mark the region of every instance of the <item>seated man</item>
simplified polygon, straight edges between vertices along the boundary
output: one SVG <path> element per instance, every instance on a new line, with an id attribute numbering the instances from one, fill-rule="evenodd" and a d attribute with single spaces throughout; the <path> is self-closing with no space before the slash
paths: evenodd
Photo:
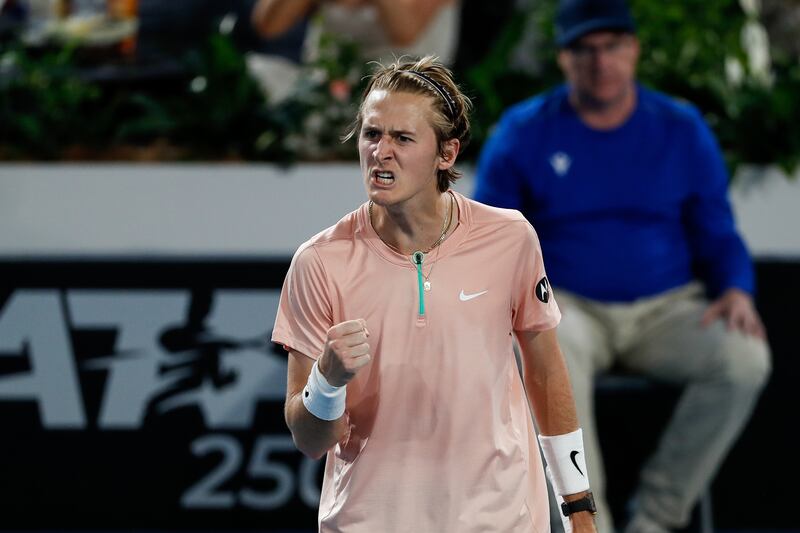
<path id="1" fill-rule="evenodd" d="M 727 197 L 728 176 L 716 141 L 695 107 L 638 85 L 634 76 L 640 49 L 631 15 L 623 0 L 562 0 L 557 15 L 558 62 L 568 83 L 509 109 L 485 147 L 478 166 L 475 200 L 521 210 L 536 226 L 564 319 L 557 333 L 568 363 L 581 425 L 585 433 L 587 466 L 598 509 L 598 531 L 614 531 L 604 494 L 604 474 L 593 415 L 593 377 L 617 363 L 635 373 L 686 386 L 656 449 L 642 469 L 627 532 L 662 532 L 686 526 L 692 510 L 747 421 L 770 372 L 770 357 L 763 326 L 753 303 L 754 274 L 746 248 L 737 233 Z"/>

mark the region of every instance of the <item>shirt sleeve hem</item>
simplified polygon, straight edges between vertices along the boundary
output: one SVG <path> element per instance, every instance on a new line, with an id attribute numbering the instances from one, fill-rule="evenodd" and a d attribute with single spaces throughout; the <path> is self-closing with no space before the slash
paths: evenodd
<path id="1" fill-rule="evenodd" d="M 291 335 L 274 334 L 272 337 L 272 342 L 283 345 L 285 349 L 295 351 L 313 360 L 317 360 L 320 354 L 316 354 L 316 350 L 312 348 L 308 345 L 295 339 Z"/>
<path id="2" fill-rule="evenodd" d="M 560 315 L 543 322 L 538 322 L 530 324 L 525 324 L 520 327 L 513 326 L 514 331 L 527 332 L 538 332 L 550 330 L 557 327 L 561 319 Z"/>

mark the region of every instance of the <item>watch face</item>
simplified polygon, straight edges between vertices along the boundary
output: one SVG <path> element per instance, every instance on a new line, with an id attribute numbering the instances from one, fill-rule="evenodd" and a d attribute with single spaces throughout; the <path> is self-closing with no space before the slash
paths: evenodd
<path id="1" fill-rule="evenodd" d="M 590 491 L 585 497 L 585 498 L 589 505 L 588 509 L 592 514 L 596 514 L 597 511 L 593 495 Z"/>

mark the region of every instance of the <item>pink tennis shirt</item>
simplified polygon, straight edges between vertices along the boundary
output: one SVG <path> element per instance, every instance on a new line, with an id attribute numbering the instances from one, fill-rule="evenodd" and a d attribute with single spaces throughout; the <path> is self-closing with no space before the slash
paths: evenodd
<path id="1" fill-rule="evenodd" d="M 438 249 L 428 253 L 422 268 L 432 287 L 425 294 L 425 318 L 420 320 L 417 272 L 409 257 L 396 253 L 382 242 L 370 224 L 367 203 L 302 245 L 295 254 L 284 284 L 272 340 L 315 359 L 323 352 L 328 328 L 343 321 L 364 317 L 370 332 L 369 342 L 373 359 L 347 386 L 347 435 L 328 452 L 319 511 L 320 532 L 373 533 L 409 532 L 418 533 L 520 533 L 549 531 L 549 514 L 544 474 L 529 407 L 513 354 L 512 330 L 538 331 L 555 328 L 561 317 L 546 281 L 540 246 L 533 228 L 519 212 L 489 207 L 455 193 L 459 225 Z"/>

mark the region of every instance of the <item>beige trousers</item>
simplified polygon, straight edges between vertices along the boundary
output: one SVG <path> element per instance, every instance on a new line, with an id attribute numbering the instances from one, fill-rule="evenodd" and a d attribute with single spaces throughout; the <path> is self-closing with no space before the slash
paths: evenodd
<path id="1" fill-rule="evenodd" d="M 583 432 L 588 473 L 598 509 L 597 524 L 599 533 L 609 533 L 615 530 L 605 496 L 605 473 L 595 425 L 593 388 L 595 376 L 618 364 L 631 372 L 684 387 L 671 418 L 663 432 L 658 446 L 643 468 L 635 495 L 638 509 L 671 529 L 687 526 L 692 509 L 713 478 L 727 453 L 744 427 L 770 372 L 770 352 L 767 344 L 760 339 L 729 331 L 721 321 L 703 329 L 699 319 L 708 305 L 700 284 L 693 283 L 660 295 L 623 304 L 609 304 L 590 300 L 556 289 L 555 295 L 564 316 L 556 331 L 568 365 L 579 419 Z M 553 504 L 551 511 L 553 532 L 563 530 L 557 509 Z M 626 434 L 625 439 L 636 438 Z"/>

